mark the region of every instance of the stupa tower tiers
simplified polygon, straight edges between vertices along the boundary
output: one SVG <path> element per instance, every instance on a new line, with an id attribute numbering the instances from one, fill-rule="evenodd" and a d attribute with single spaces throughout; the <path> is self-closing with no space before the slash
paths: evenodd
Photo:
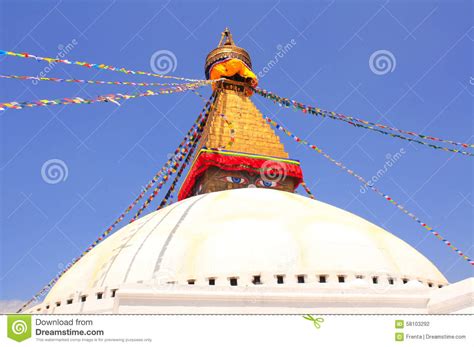
<path id="1" fill-rule="evenodd" d="M 275 189 L 293 192 L 303 179 L 299 161 L 290 159 L 281 142 L 250 98 L 258 82 L 256 75 L 252 72 L 252 63 L 247 51 L 235 45 L 230 32 L 227 28 L 223 33 L 218 46 L 208 54 L 205 64 L 206 79 L 222 80 L 213 84 L 215 95 L 209 118 L 198 146 L 197 155 L 183 183 L 179 193 L 179 200 L 195 195 L 224 190 L 250 187 Z"/>

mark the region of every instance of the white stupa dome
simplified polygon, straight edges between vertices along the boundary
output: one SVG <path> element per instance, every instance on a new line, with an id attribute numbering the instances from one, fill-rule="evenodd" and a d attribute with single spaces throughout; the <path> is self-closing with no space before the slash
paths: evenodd
<path id="1" fill-rule="evenodd" d="M 205 194 L 186 199 L 148 215 L 121 229 L 100 244 L 70 269 L 54 286 L 41 305 L 42 309 L 50 309 L 56 305 L 56 312 L 62 311 L 64 307 L 86 297 L 102 296 L 113 297 L 127 285 L 136 288 L 141 286 L 155 290 L 175 288 L 182 290 L 207 290 L 247 288 L 257 287 L 261 291 L 277 289 L 294 291 L 324 285 L 334 288 L 374 287 L 373 293 L 378 293 L 377 289 L 392 286 L 400 288 L 411 281 L 419 281 L 426 288 L 444 286 L 448 281 L 429 260 L 408 244 L 381 228 L 357 216 L 328 204 L 290 193 L 269 189 L 247 188 Z M 351 286 L 362 277 L 369 286 Z"/>

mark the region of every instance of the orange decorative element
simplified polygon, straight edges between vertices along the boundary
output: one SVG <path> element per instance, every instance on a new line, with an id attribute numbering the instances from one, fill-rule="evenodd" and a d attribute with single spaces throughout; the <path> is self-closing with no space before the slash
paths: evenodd
<path id="1" fill-rule="evenodd" d="M 227 59 L 214 64 L 210 69 L 210 77 L 212 80 L 221 78 L 225 77 L 229 77 L 233 76 L 237 74 L 246 80 L 249 80 L 252 87 L 256 87 L 258 84 L 258 80 L 256 75 L 252 71 L 242 60 L 231 58 L 232 59 Z"/>

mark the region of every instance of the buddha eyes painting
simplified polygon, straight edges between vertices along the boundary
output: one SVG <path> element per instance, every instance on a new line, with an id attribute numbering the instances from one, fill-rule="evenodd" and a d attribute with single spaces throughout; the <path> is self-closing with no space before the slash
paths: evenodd
<path id="1" fill-rule="evenodd" d="M 236 173 L 233 173 L 232 176 L 222 176 L 220 179 L 225 182 L 231 183 L 235 185 L 239 188 L 245 188 L 243 187 L 252 188 L 258 188 L 256 187 L 265 188 L 272 188 L 276 187 L 280 184 L 275 181 L 267 180 L 263 179 L 259 176 L 251 175 L 244 172 L 240 172 Z M 242 177 L 238 175 L 244 176 Z"/>

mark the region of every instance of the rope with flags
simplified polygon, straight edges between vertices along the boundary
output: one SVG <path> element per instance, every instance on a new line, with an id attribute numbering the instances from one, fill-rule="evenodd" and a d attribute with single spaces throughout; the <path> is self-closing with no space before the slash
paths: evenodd
<path id="1" fill-rule="evenodd" d="M 106 239 L 110 235 L 113 230 L 136 205 L 145 195 L 148 190 L 152 188 L 165 171 L 172 167 L 174 162 L 176 161 L 176 158 L 187 152 L 186 147 L 196 130 L 202 122 L 203 114 L 211 105 L 215 95 L 213 93 L 197 118 L 195 122 L 175 151 L 172 158 L 169 159 L 164 165 L 147 184 L 136 198 L 112 224 L 92 243 L 89 246 L 86 250 L 81 253 L 81 255 L 75 258 L 56 276 L 21 307 L 17 312 L 18 313 L 22 312 L 27 307 L 50 290 L 53 285 L 75 264 L 100 243 Z"/>
<path id="2" fill-rule="evenodd" d="M 159 210 L 168 205 L 169 205 L 170 201 L 173 197 L 172 195 L 176 188 L 177 184 L 183 173 L 185 169 L 193 157 L 194 152 L 198 143 L 202 136 L 202 132 L 208 120 L 204 120 L 193 144 L 192 145 L 186 158 L 171 185 L 167 193 L 157 209 Z M 221 115 L 224 119 L 230 128 L 231 130 L 231 138 L 229 141 L 228 146 L 230 146 L 234 143 L 235 139 L 235 131 L 233 127 L 231 122 L 227 120 L 226 116 L 222 113 Z"/>
<path id="3" fill-rule="evenodd" d="M 140 92 L 129 94 L 124 94 L 120 93 L 103 95 L 93 99 L 86 99 L 78 97 L 55 99 L 52 100 L 44 99 L 34 101 L 18 102 L 15 101 L 0 103 L 0 111 L 3 111 L 7 109 L 13 109 L 17 110 L 32 107 L 36 107 L 56 105 L 83 104 L 89 104 L 99 102 L 111 102 L 120 106 L 119 100 L 125 100 L 143 97 L 183 92 L 193 90 L 202 87 L 204 84 L 196 83 L 189 84 L 180 84 L 182 85 L 167 88 L 163 88 L 156 91 L 148 90 L 144 92 Z"/>
<path id="4" fill-rule="evenodd" d="M 170 201 L 173 197 L 172 195 L 176 188 L 177 184 L 183 173 L 185 169 L 193 157 L 196 147 L 202 135 L 202 131 L 205 126 L 207 122 L 207 117 L 201 125 L 201 128 L 192 144 L 186 157 L 179 170 L 168 191 L 160 204 L 157 209 L 158 211 L 168 205 Z"/>
<path id="5" fill-rule="evenodd" d="M 348 173 L 357 179 L 376 193 L 395 206 L 415 221 L 449 247 L 465 260 L 474 266 L 474 261 L 463 252 L 456 247 L 448 240 L 443 237 L 435 230 L 422 221 L 416 216 L 410 212 L 402 205 L 397 202 L 391 197 L 380 190 L 372 184 L 369 184 L 364 178 L 345 166 L 345 165 L 331 157 L 317 146 L 311 144 L 295 135 L 269 117 L 265 116 L 264 117 L 266 121 L 275 128 L 281 131 L 297 142 L 305 145 L 319 153 L 334 164 Z"/>
<path id="6" fill-rule="evenodd" d="M 315 196 L 313 195 L 311 191 L 307 185 L 303 180 L 300 184 L 304 189 L 307 194 L 310 198 L 315 200 Z"/>
<path id="7" fill-rule="evenodd" d="M 59 83 L 63 82 L 70 83 L 98 84 L 113 85 L 119 85 L 142 86 L 175 86 L 184 85 L 181 83 L 164 83 L 150 82 L 152 83 L 144 82 L 118 81 L 89 80 L 77 79 L 68 79 L 52 77 L 25 76 L 15 75 L 0 75 L 0 78 L 7 79 L 30 80 L 39 82 L 40 81 L 58 82 Z M 214 82 L 204 80 L 197 82 L 192 82 L 204 85 L 208 84 L 212 84 Z"/>
<path id="8" fill-rule="evenodd" d="M 419 140 L 417 138 L 445 143 L 455 146 L 459 146 L 465 148 L 474 148 L 474 144 L 470 144 L 454 141 L 442 139 L 435 137 L 404 130 L 376 123 L 330 111 L 323 110 L 315 107 L 306 105 L 296 101 L 281 97 L 271 92 L 257 88 L 256 88 L 254 92 L 286 108 L 292 107 L 296 110 L 299 110 L 306 114 L 312 114 L 317 116 L 326 117 L 337 120 L 343 121 L 357 127 L 363 128 L 396 138 L 424 145 L 434 149 L 444 150 L 468 156 L 474 156 L 474 153 L 456 149 L 435 145 L 425 141 Z M 411 138 L 404 136 L 388 132 L 387 130 L 412 136 L 415 138 Z"/>
<path id="9" fill-rule="evenodd" d="M 200 98 L 203 102 L 207 102 L 207 99 L 201 94 L 196 90 L 191 91 Z"/>
<path id="10" fill-rule="evenodd" d="M 160 182 L 155 188 L 148 198 L 143 204 L 130 221 L 131 223 L 138 219 L 141 214 L 145 210 L 158 194 L 169 179 L 174 173 L 176 173 L 180 163 L 182 162 L 185 157 L 185 154 L 191 151 L 195 147 L 206 123 L 213 104 L 209 102 L 205 105 L 202 117 L 200 118 L 200 122 L 198 126 L 190 137 L 186 144 L 185 149 L 174 161 L 172 166 L 168 170 L 165 174 Z"/>
<path id="11" fill-rule="evenodd" d="M 14 57 L 29 59 L 33 59 L 37 61 L 42 61 L 46 62 L 50 64 L 55 63 L 60 63 L 70 65 L 77 65 L 83 67 L 94 69 L 99 69 L 106 70 L 128 74 L 137 75 L 144 75 L 154 77 L 180 80 L 184 81 L 195 82 L 204 81 L 204 80 L 179 77 L 148 72 L 141 71 L 137 71 L 124 68 L 118 68 L 110 65 L 102 64 L 97 64 L 85 62 L 71 60 L 37 56 L 29 53 L 20 53 L 8 51 L 0 50 L 0 56 L 3 55 Z"/>

